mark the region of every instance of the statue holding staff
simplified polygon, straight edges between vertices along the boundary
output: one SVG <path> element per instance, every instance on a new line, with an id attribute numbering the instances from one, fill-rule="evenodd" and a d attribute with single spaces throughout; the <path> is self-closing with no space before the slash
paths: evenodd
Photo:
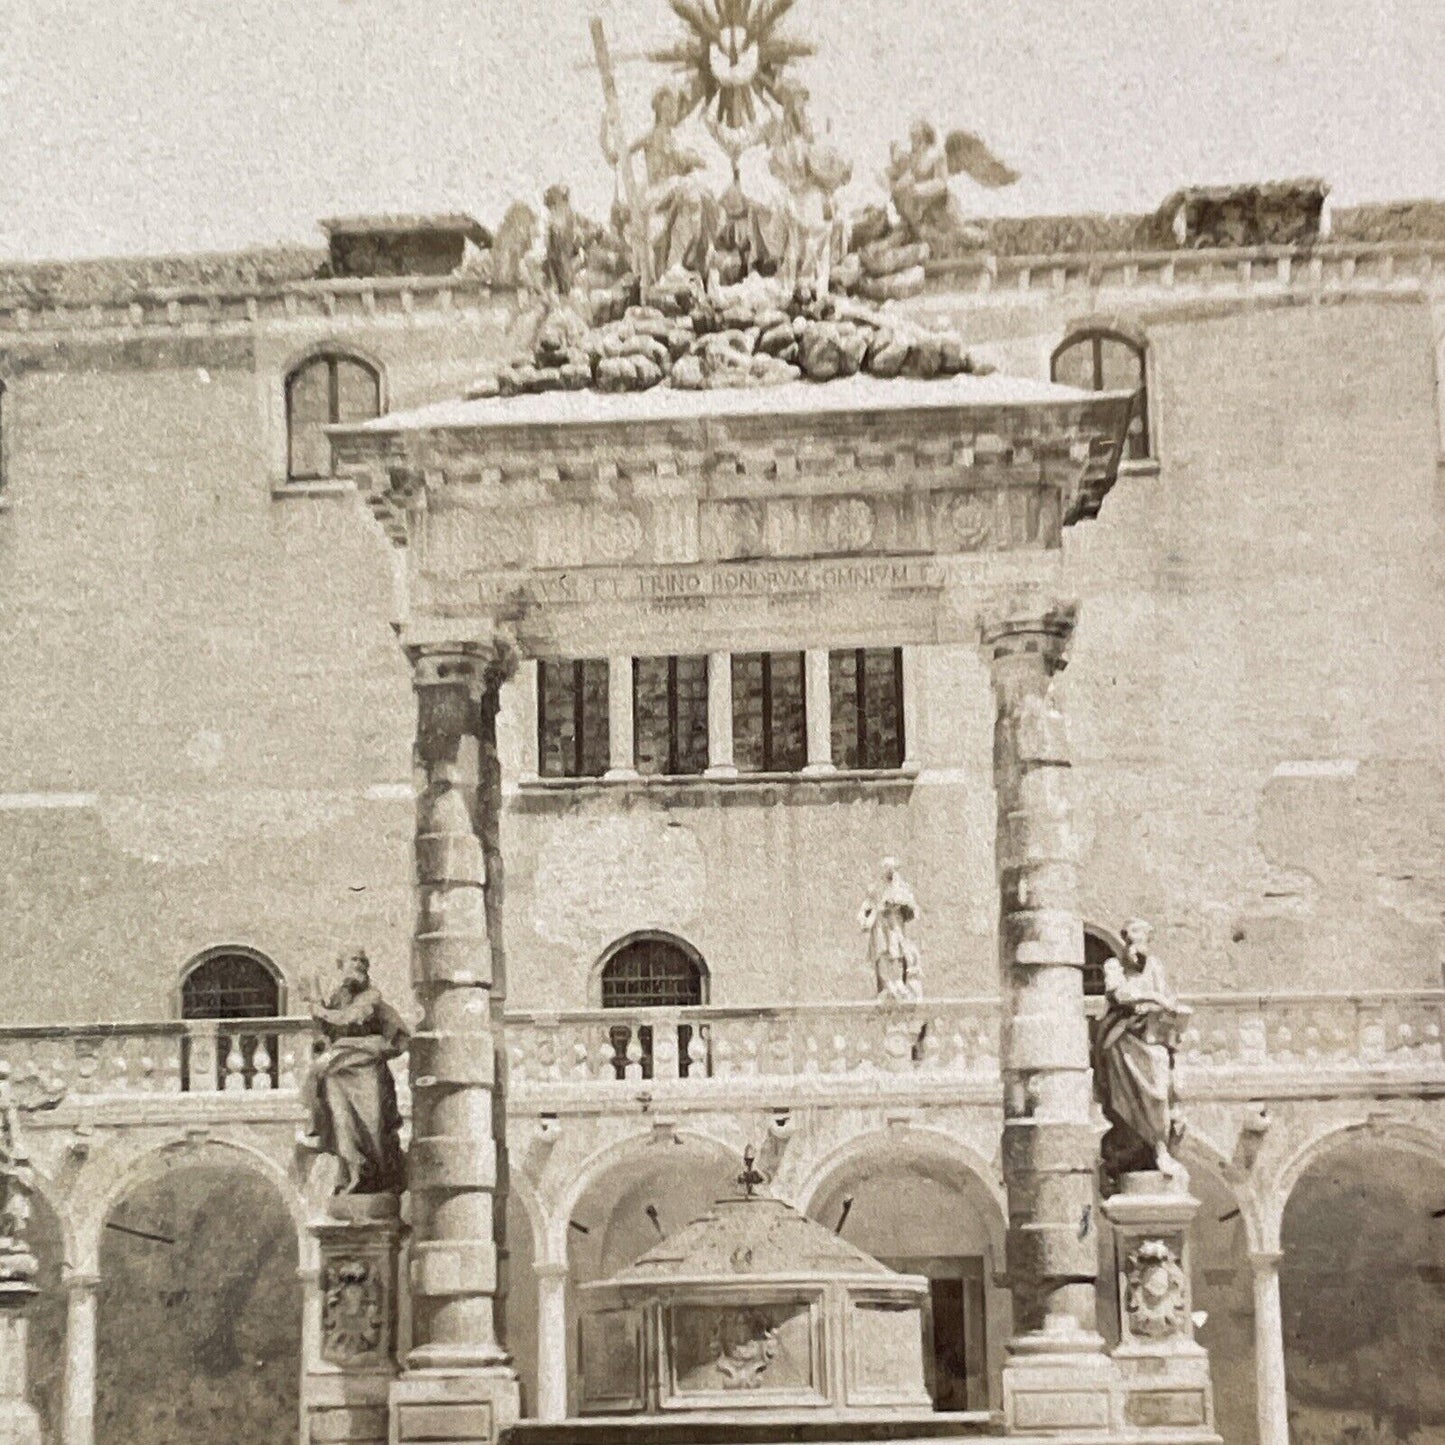
<path id="1" fill-rule="evenodd" d="M 407 1050 L 410 1031 L 369 980 L 369 961 L 364 951 L 358 948 L 338 959 L 339 977 L 330 993 L 316 989 L 309 1005 L 321 1042 L 303 1083 L 303 1098 L 310 1124 L 300 1143 L 336 1158 L 339 1165 L 335 1194 L 397 1194 L 405 1188 L 405 1168 L 400 1143 L 401 1118 L 389 1062 Z"/>

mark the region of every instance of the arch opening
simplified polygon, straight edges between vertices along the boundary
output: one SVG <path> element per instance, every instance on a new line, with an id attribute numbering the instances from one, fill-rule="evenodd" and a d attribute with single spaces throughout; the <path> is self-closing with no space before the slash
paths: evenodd
<path id="1" fill-rule="evenodd" d="M 1302 1170 L 1286 1203 L 1282 1220 L 1280 1282 L 1292 1438 L 1386 1440 L 1404 1445 L 1432 1445 L 1445 1439 L 1445 1377 L 1439 1369 L 1439 1345 L 1445 1330 L 1445 1162 L 1397 1143 L 1358 1135 L 1344 1140 Z"/>
<path id="2" fill-rule="evenodd" d="M 892 1268 L 928 1279 L 929 1295 L 923 1318 L 925 1383 L 938 1412 L 983 1411 L 1000 1404 L 1004 1344 L 1011 1331 L 1012 1310 L 1009 1294 L 995 1283 L 1003 1264 L 1003 1219 L 984 1181 L 962 1160 L 919 1139 L 878 1137 L 857 1148 L 814 1189 L 806 1213 Z"/>
<path id="3" fill-rule="evenodd" d="M 110 1204 L 100 1243 L 100 1281 L 97 1308 L 95 1436 L 98 1445 L 125 1445 L 141 1439 L 156 1445 L 247 1445 L 257 1439 L 293 1439 L 297 1430 L 302 1363 L 301 1296 L 296 1219 L 275 1185 L 256 1171 L 215 1160 L 183 1161 L 140 1178 Z"/>
<path id="4" fill-rule="evenodd" d="M 716 1199 L 736 1193 L 740 1160 L 721 1145 L 691 1135 L 640 1141 L 617 1152 L 578 1195 L 565 1220 L 568 1273 L 565 1350 L 568 1381 L 568 1412 L 575 1415 L 580 1408 L 582 1371 L 585 1367 L 580 1285 L 605 1278 L 630 1263 L 661 1240 L 701 1216 Z"/>

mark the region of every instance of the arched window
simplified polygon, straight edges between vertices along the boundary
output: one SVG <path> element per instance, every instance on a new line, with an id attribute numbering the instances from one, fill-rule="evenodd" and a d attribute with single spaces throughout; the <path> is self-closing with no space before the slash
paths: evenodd
<path id="1" fill-rule="evenodd" d="M 1086 998 L 1102 997 L 1104 992 L 1104 967 L 1108 959 L 1120 957 L 1120 945 L 1105 930 L 1086 924 L 1084 930 L 1085 951 L 1084 990 Z"/>
<path id="2" fill-rule="evenodd" d="M 697 952 L 670 935 L 652 933 L 633 936 L 614 948 L 604 959 L 600 972 L 601 1002 L 603 1009 L 694 1008 L 706 1003 L 707 969 Z M 617 1078 L 627 1078 L 629 1064 L 639 1065 L 642 1079 L 654 1078 L 653 1025 L 640 1023 L 635 1030 L 641 1058 L 629 1061 L 628 1050 L 633 1040 L 633 1025 L 621 1024 L 608 1030 L 613 1049 L 613 1065 Z M 695 1061 L 690 1056 L 694 1032 L 692 1024 L 677 1025 L 677 1075 L 687 1077 Z"/>
<path id="3" fill-rule="evenodd" d="M 217 948 L 202 955 L 188 966 L 181 980 L 180 1011 L 183 1020 L 237 1020 L 278 1018 L 284 1011 L 284 989 L 280 972 L 260 954 L 241 948 Z M 193 1075 L 192 1062 L 196 1040 L 188 1034 L 183 1041 L 183 1087 L 189 1089 L 256 1087 L 258 1075 L 268 1079 L 273 1087 L 279 1078 L 278 1037 L 270 1033 L 222 1029 L 217 1032 L 213 1081 L 210 1062 L 197 1056 Z"/>
<path id="4" fill-rule="evenodd" d="M 333 476 L 331 445 L 324 429 L 331 424 L 365 421 L 381 414 L 381 381 L 379 372 L 366 361 L 339 353 L 324 353 L 310 357 L 288 374 L 285 384 L 289 480 L 318 480 Z"/>
<path id="5" fill-rule="evenodd" d="M 1152 455 L 1148 419 L 1146 350 L 1142 344 L 1116 332 L 1100 329 L 1077 332 L 1069 336 L 1054 352 L 1051 359 L 1051 376 L 1055 382 L 1086 390 L 1135 391 L 1135 402 L 1128 428 L 1123 456 L 1126 461 L 1146 460 Z"/>

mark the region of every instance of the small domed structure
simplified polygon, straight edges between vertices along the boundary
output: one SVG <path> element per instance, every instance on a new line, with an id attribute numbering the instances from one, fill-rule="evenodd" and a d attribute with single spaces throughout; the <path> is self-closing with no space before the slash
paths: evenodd
<path id="1" fill-rule="evenodd" d="M 759 1412 L 785 1417 L 818 1412 L 849 1418 L 927 1414 L 932 1406 L 924 1384 L 922 1313 L 928 1290 L 925 1279 L 898 1274 L 780 1200 L 749 1195 L 725 1199 L 607 1280 L 584 1286 L 581 1343 L 582 1413 L 660 1415 Z"/>

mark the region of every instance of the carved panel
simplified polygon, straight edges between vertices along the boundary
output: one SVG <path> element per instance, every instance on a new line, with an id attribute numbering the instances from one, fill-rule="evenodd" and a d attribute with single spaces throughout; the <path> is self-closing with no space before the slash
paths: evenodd
<path id="1" fill-rule="evenodd" d="M 322 1358 L 330 1363 L 350 1367 L 360 1364 L 383 1363 L 387 1359 L 389 1316 L 388 1288 L 381 1261 L 364 1256 L 338 1256 L 326 1260 L 323 1277 L 322 1320 Z"/>

